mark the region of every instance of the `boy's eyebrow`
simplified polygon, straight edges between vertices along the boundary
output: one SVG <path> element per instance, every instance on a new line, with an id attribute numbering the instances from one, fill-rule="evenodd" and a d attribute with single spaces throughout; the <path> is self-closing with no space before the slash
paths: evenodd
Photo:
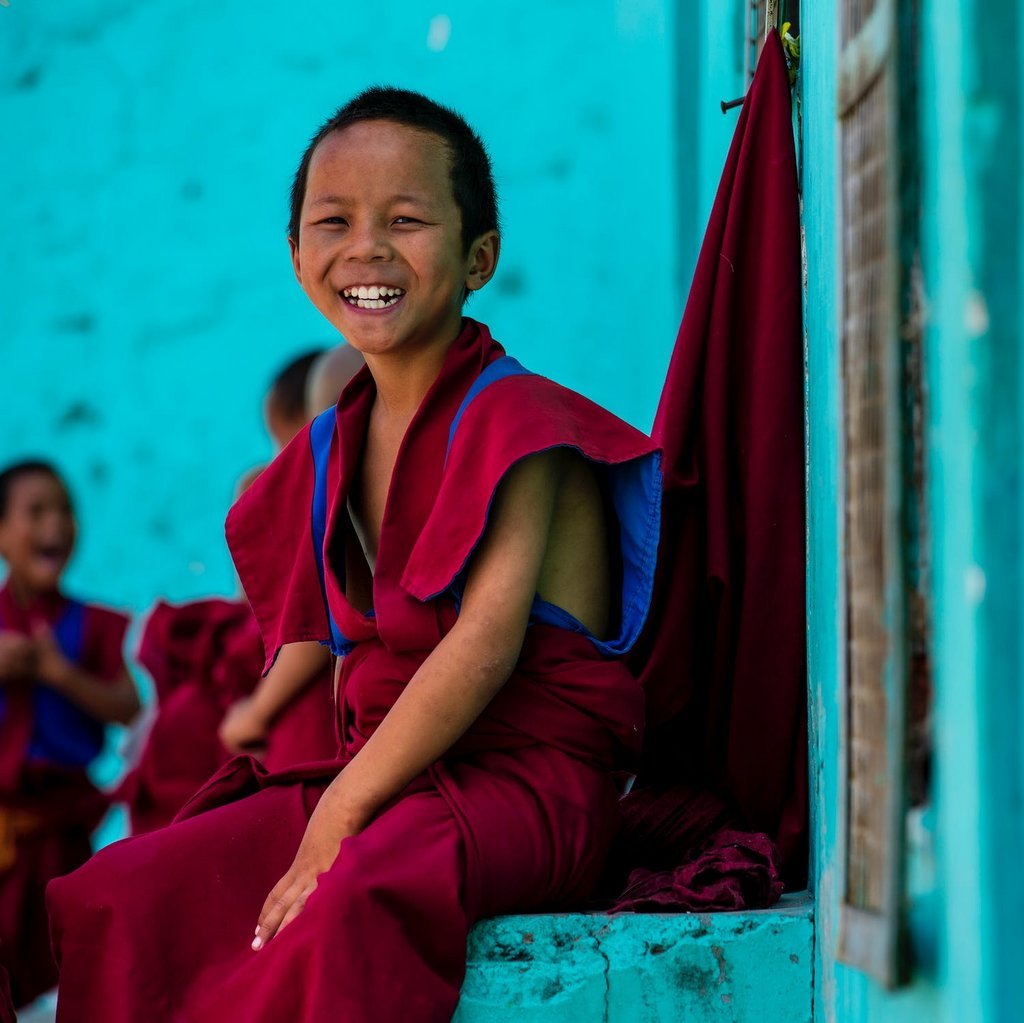
<path id="1" fill-rule="evenodd" d="M 309 206 L 343 205 L 351 205 L 352 201 L 349 197 L 334 195 L 326 195 L 310 199 Z M 425 197 L 412 194 L 397 194 L 388 198 L 391 203 L 404 202 L 412 203 L 423 207 L 431 208 L 431 202 Z"/>

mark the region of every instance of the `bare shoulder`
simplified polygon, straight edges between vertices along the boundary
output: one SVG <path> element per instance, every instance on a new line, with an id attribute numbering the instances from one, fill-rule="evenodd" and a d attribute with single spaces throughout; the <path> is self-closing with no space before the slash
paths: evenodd
<path id="1" fill-rule="evenodd" d="M 605 499 L 596 470 L 588 461 L 574 452 L 562 451 L 558 466 L 559 478 L 545 556 L 537 590 L 543 599 L 566 610 L 601 638 L 606 634 L 609 619 L 610 577 L 609 525 Z"/>
<path id="2" fill-rule="evenodd" d="M 493 628 L 501 625 L 521 640 L 534 596 L 538 594 L 545 600 L 566 610 L 599 636 L 603 636 L 608 626 L 609 590 L 609 566 L 608 527 L 603 494 L 596 472 L 582 457 L 564 448 L 528 456 L 512 468 L 498 488 L 485 534 L 472 560 L 461 615 L 480 619 Z"/>

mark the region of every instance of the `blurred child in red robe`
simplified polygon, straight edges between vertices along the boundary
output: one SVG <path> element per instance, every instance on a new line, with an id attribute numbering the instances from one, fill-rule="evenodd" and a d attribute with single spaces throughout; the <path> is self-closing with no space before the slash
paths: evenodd
<path id="1" fill-rule="evenodd" d="M 235 753 L 250 752 L 258 755 L 269 771 L 280 771 L 300 763 L 331 758 L 336 751 L 332 659 L 327 647 L 317 645 L 298 650 L 285 650 L 265 679 L 230 707 L 220 726 L 219 737 L 225 748 Z M 324 352 L 310 352 L 289 363 L 278 373 L 265 401 L 264 412 L 267 430 L 281 451 L 311 419 L 336 401 L 339 394 L 364 363 L 360 354 L 346 344 Z M 254 643 L 259 646 L 258 629 L 253 622 Z M 321 407 L 323 394 L 332 394 Z"/>
<path id="2" fill-rule="evenodd" d="M 235 752 L 256 754 L 269 770 L 281 770 L 301 762 L 332 757 L 336 749 L 331 658 L 325 647 L 297 663 L 288 656 L 261 682 L 263 655 L 259 628 L 245 600 L 213 598 L 179 604 L 157 603 L 147 618 L 137 658 L 154 680 L 158 708 L 135 764 L 119 788 L 117 798 L 127 803 L 133 834 L 141 834 L 169 824 L 196 790 Z M 309 420 L 306 398 L 311 371 L 325 353 L 315 349 L 288 362 L 275 376 L 264 402 L 264 422 L 277 451 L 288 444 Z M 263 469 L 256 469 L 244 477 L 238 491 L 243 494 Z"/>
<path id="3" fill-rule="evenodd" d="M 87 768 L 102 750 L 105 722 L 128 723 L 140 708 L 136 691 L 121 654 L 127 619 L 118 614 L 68 598 L 62 593 L 61 578 L 75 545 L 76 523 L 68 491 L 55 470 L 45 462 L 18 462 L 0 473 L 0 554 L 8 569 L 0 595 L 0 964 L 8 970 L 15 1005 L 24 1005 L 56 983 L 56 970 L 49 947 L 44 891 L 48 881 L 81 865 L 91 855 L 90 838 L 108 803 L 88 778 Z"/>

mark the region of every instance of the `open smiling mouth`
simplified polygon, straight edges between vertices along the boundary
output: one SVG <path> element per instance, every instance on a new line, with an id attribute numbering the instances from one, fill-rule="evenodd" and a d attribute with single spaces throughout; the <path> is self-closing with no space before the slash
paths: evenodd
<path id="1" fill-rule="evenodd" d="M 397 304 L 405 293 L 403 289 L 379 285 L 362 285 L 343 289 L 341 295 L 346 303 L 357 308 L 374 310 L 381 309 L 386 309 Z"/>
<path id="2" fill-rule="evenodd" d="M 37 560 L 50 566 L 60 566 L 66 561 L 70 553 L 69 547 L 64 544 L 48 544 L 46 545 L 41 545 L 34 550 L 33 554 Z"/>

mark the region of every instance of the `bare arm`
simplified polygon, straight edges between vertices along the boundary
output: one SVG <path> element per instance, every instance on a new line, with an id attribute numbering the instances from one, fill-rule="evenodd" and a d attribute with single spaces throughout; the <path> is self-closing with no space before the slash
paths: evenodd
<path id="1" fill-rule="evenodd" d="M 331 866 L 344 839 L 363 829 L 382 805 L 401 792 L 410 781 L 441 757 L 468 729 L 507 680 L 518 660 L 545 556 L 564 454 L 552 453 L 530 458 L 513 468 L 497 492 L 486 534 L 473 558 L 458 621 L 421 666 L 365 746 L 329 786 L 314 811 L 293 866 L 266 899 L 253 948 L 258 948 L 299 913 L 316 884 L 316 877 Z"/>
<path id="2" fill-rule="evenodd" d="M 65 657 L 49 629 L 43 627 L 34 634 L 37 656 L 36 671 L 41 682 L 58 692 L 100 722 L 128 724 L 141 709 L 136 687 L 124 664 L 115 679 L 107 681 L 84 670 Z"/>
<path id="3" fill-rule="evenodd" d="M 331 655 L 327 648 L 316 642 L 289 643 L 282 647 L 274 664 L 252 695 L 237 702 L 229 709 L 219 729 L 219 738 L 228 749 L 238 752 L 262 743 L 275 717 L 328 665 Z"/>

